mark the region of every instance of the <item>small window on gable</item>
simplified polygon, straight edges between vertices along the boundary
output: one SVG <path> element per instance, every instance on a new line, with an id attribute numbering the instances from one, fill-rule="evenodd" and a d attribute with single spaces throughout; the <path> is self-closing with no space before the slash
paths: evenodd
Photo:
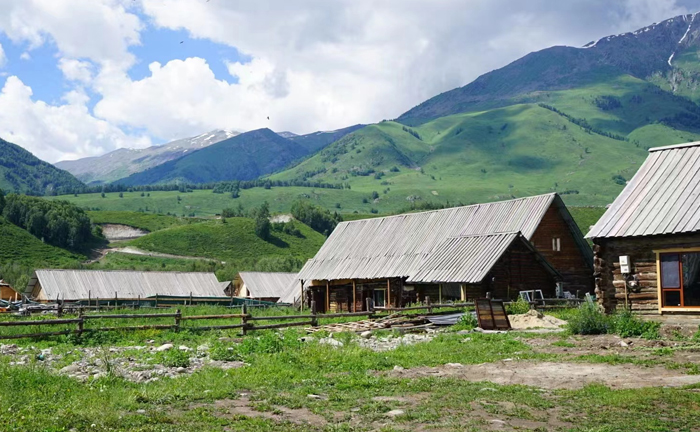
<path id="1" fill-rule="evenodd" d="M 560 238 L 552 238 L 552 250 L 555 251 L 561 251 L 561 243 Z"/>

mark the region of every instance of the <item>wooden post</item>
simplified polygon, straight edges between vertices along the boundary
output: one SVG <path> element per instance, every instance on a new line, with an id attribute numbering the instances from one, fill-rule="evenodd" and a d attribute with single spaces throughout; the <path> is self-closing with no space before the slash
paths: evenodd
<path id="1" fill-rule="evenodd" d="M 194 305 L 193 304 L 193 295 L 191 291 L 190 293 L 190 306 Z"/>
<path id="2" fill-rule="evenodd" d="M 137 304 L 137 308 L 141 309 L 140 308 L 140 294 L 138 295 Z"/>
<path id="3" fill-rule="evenodd" d="M 353 312 L 357 312 L 356 307 L 356 283 L 354 279 L 353 280 L 352 284 L 353 288 Z"/>
<path id="4" fill-rule="evenodd" d="M 81 307 L 79 310 L 79 317 L 80 321 L 78 323 L 78 335 L 81 337 L 84 329 L 83 310 Z"/>
<path id="5" fill-rule="evenodd" d="M 461 293 L 460 297 L 460 301 L 462 302 L 466 302 L 467 300 L 467 294 L 466 285 L 461 283 L 460 288 Z"/>
<path id="6" fill-rule="evenodd" d="M 390 290 L 391 290 L 390 283 L 390 279 L 387 279 L 387 303 L 388 307 L 392 307 L 391 299 L 391 295 Z"/>
<path id="7" fill-rule="evenodd" d="M 442 284 L 439 284 L 439 288 L 438 295 L 439 293 L 438 300 L 438 304 L 442 304 Z"/>
<path id="8" fill-rule="evenodd" d="M 316 307 L 316 302 L 312 300 L 311 303 L 311 317 L 312 327 L 314 327 L 318 326 L 318 321 Z"/>
<path id="9" fill-rule="evenodd" d="M 431 297 L 427 296 L 425 298 L 425 303 L 427 307 L 428 312 L 429 314 L 432 313 L 432 309 L 431 305 L 430 298 Z"/>
<path id="10" fill-rule="evenodd" d="M 245 336 L 247 333 L 247 304 L 245 300 L 242 306 L 242 334 Z"/>
<path id="11" fill-rule="evenodd" d="M 88 294 L 88 306 L 91 306 L 91 292 L 89 289 Z"/>
<path id="12" fill-rule="evenodd" d="M 373 309 L 372 298 L 368 297 L 365 299 L 367 312 L 373 312 Z"/>
<path id="13" fill-rule="evenodd" d="M 175 318 L 175 331 L 179 333 L 180 327 L 182 314 L 180 309 L 177 309 L 176 312 L 177 316 Z"/>
<path id="14" fill-rule="evenodd" d="M 57 305 L 57 316 L 58 318 L 62 317 L 63 313 L 63 307 L 61 303 L 58 303 Z M 58 300 L 56 301 L 58 302 Z"/>
<path id="15" fill-rule="evenodd" d="M 155 299 L 155 306 L 157 309 L 158 305 L 158 295 L 156 292 Z"/>
<path id="16" fill-rule="evenodd" d="M 330 313 L 330 283 L 328 280 L 326 283 L 326 308 L 325 313 Z"/>
<path id="17" fill-rule="evenodd" d="M 300 310 L 303 311 L 304 309 L 304 281 L 302 280 L 300 280 L 301 291 L 300 300 Z"/>

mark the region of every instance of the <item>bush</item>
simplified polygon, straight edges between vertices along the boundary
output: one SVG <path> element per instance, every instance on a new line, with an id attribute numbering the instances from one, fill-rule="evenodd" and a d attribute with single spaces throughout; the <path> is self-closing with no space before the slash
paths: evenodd
<path id="1" fill-rule="evenodd" d="M 269 210 L 269 206 L 267 202 L 264 202 L 256 212 L 255 219 L 255 234 L 260 238 L 266 241 L 270 239 L 271 224 L 269 220 L 270 215 Z"/>
<path id="2" fill-rule="evenodd" d="M 584 302 L 571 317 L 568 322 L 568 327 L 571 333 L 584 335 L 599 334 L 604 334 L 610 332 L 613 328 L 613 324 L 611 318 L 603 313 L 595 303 L 589 302 Z"/>
<path id="3" fill-rule="evenodd" d="M 640 337 L 648 339 L 659 339 L 659 333 L 660 323 L 651 321 L 643 321 L 633 315 L 631 311 L 625 310 L 618 313 L 613 317 L 615 333 L 624 338 L 629 337 Z"/>
<path id="4" fill-rule="evenodd" d="M 240 359 L 234 347 L 229 345 L 224 344 L 221 342 L 217 341 L 210 347 L 209 355 L 212 360 L 219 361 L 234 361 Z"/>
<path id="5" fill-rule="evenodd" d="M 167 367 L 185 367 L 185 368 L 190 366 L 190 356 L 188 352 L 175 348 L 166 351 L 158 352 L 155 357 L 155 361 L 160 364 Z"/>
<path id="6" fill-rule="evenodd" d="M 478 321 L 475 315 L 471 311 L 467 311 L 453 327 L 453 329 L 457 331 L 460 330 L 471 330 L 478 327 Z"/>
<path id="7" fill-rule="evenodd" d="M 330 235 L 339 222 L 342 222 L 342 217 L 338 214 L 336 212 L 332 213 L 328 210 L 304 201 L 297 201 L 292 205 L 291 210 L 292 216 L 296 219 L 307 225 L 316 231 L 327 236 Z M 335 208 L 339 208 L 339 204 L 337 204 Z"/>
<path id="8" fill-rule="evenodd" d="M 525 300 L 521 297 L 518 297 L 517 301 L 510 304 L 506 305 L 506 311 L 509 315 L 522 314 L 527 313 L 530 309 L 530 304 Z"/>

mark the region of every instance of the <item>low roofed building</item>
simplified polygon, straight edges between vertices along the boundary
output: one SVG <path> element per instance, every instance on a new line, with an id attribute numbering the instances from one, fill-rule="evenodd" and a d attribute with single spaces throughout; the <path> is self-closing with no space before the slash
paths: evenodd
<path id="1" fill-rule="evenodd" d="M 112 270 L 108 271 L 96 270 L 36 270 L 29 282 L 25 294 L 35 301 L 50 301 L 58 299 L 68 301 L 74 301 L 92 299 L 133 299 L 154 297 L 158 295 L 178 297 L 222 297 L 226 296 L 221 284 L 214 273 L 186 272 L 149 272 Z"/>
<path id="2" fill-rule="evenodd" d="M 274 302 L 294 304 L 298 303 L 301 296 L 302 289 L 301 282 L 298 278 L 297 273 L 275 272 L 240 272 L 235 279 L 233 284 L 234 296 Z"/>

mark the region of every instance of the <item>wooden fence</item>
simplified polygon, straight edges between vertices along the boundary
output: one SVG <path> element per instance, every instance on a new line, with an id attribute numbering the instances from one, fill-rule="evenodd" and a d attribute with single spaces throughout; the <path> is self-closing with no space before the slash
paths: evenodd
<path id="1" fill-rule="evenodd" d="M 350 313 L 337 313 L 321 314 L 317 313 L 315 302 L 312 302 L 310 314 L 306 315 L 254 316 L 248 312 L 249 305 L 243 304 L 239 314 L 202 315 L 183 316 L 180 309 L 173 313 L 133 314 L 85 314 L 83 309 L 78 309 L 78 317 L 69 319 L 32 320 L 0 321 L 0 328 L 9 327 L 19 327 L 64 325 L 75 325 L 75 328 L 51 332 L 12 334 L 6 335 L 0 334 L 0 339 L 38 338 L 42 337 L 74 334 L 79 335 L 92 332 L 127 331 L 153 329 L 179 331 L 184 329 L 194 331 L 233 329 L 240 329 L 243 335 L 253 331 L 301 326 L 317 327 L 322 319 L 353 317 L 380 318 L 389 314 L 413 311 L 426 310 L 428 314 L 436 314 L 435 310 L 448 308 L 455 309 L 473 307 L 475 303 L 464 303 L 432 304 L 428 297 L 423 305 L 400 308 L 391 307 L 375 308 L 371 303 L 371 299 L 367 299 L 367 311 Z M 173 324 L 159 324 L 131 326 L 85 328 L 86 322 L 109 319 L 115 320 L 144 319 L 162 319 L 173 318 Z M 183 325 L 187 321 L 199 322 L 209 320 L 225 320 L 241 320 L 230 324 L 197 326 Z M 280 323 L 258 325 L 258 321 L 293 321 Z M 560 299 L 545 299 L 545 302 L 563 301 Z M 531 302 L 532 307 L 536 302 Z"/>

